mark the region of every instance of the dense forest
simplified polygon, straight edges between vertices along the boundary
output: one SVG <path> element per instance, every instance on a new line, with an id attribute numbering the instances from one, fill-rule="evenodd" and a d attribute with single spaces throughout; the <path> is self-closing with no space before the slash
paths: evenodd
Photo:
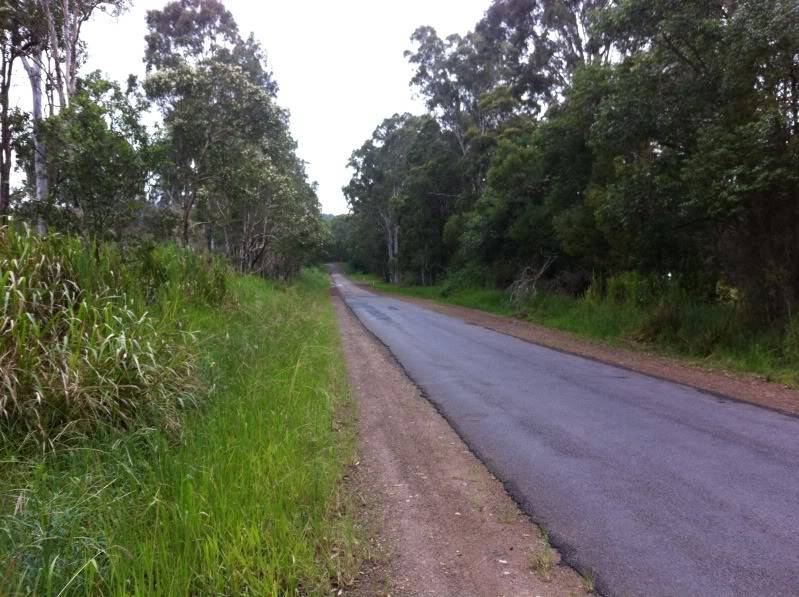
<path id="1" fill-rule="evenodd" d="M 415 70 L 410 84 L 426 102 L 428 113 L 389 115 L 351 156 L 352 179 L 344 190 L 352 212 L 333 221 L 333 256 L 395 283 L 507 287 L 515 282 L 530 291 L 580 296 L 589 291 L 599 295 L 620 280 L 627 280 L 626 291 L 657 297 L 679 293 L 697 301 L 734 304 L 738 323 L 786 322 L 796 310 L 799 299 L 799 7 L 795 0 L 495 0 L 470 33 L 442 38 L 430 27 L 418 27 L 406 56 Z"/>
<path id="2" fill-rule="evenodd" d="M 120 13 L 129 5 L 125 0 L 76 0 L 72 2 L 12 1 L 0 7 L 0 94 L 2 135 L 0 157 L 0 216 L 12 215 L 16 221 L 94 239 L 127 242 L 178 240 L 183 244 L 223 255 L 241 271 L 287 278 L 316 254 L 324 233 L 314 186 L 308 180 L 289 130 L 287 112 L 276 103 L 278 85 L 267 65 L 263 49 L 255 37 L 242 36 L 230 12 L 217 0 L 183 0 L 148 13 L 145 60 L 147 75 L 143 82 L 131 77 L 124 85 L 104 79 L 100 72 L 81 73 L 87 48 L 80 37 L 81 26 L 99 11 Z M 30 111 L 10 105 L 9 89 L 23 72 L 30 85 Z M 14 162 L 26 176 L 17 189 L 11 182 Z M 159 125 L 147 127 L 148 118 Z"/>

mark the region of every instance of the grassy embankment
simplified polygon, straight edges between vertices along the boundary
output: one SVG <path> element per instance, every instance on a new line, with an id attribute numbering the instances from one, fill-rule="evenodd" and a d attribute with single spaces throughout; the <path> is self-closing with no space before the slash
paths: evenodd
<path id="1" fill-rule="evenodd" d="M 799 317 L 781 329 L 760 329 L 739 325 L 733 304 L 702 304 L 677 293 L 664 298 L 638 288 L 634 280 L 622 276 L 603 293 L 589 293 L 580 298 L 563 295 L 541 293 L 523 305 L 513 306 L 506 290 L 465 287 L 391 285 L 376 276 L 349 272 L 351 278 L 364 282 L 381 291 L 428 299 L 514 317 L 612 345 L 630 348 L 644 348 L 704 365 L 760 375 L 767 379 L 799 387 Z"/>
<path id="2" fill-rule="evenodd" d="M 34 291 L 4 309 L 0 363 L 6 386 L 20 390 L 16 403 L 4 399 L 0 464 L 0 584 L 3 594 L 79 595 L 322 594 L 352 567 L 353 532 L 339 481 L 354 448 L 351 433 L 336 423 L 336 412 L 349 408 L 348 389 L 325 273 L 308 270 L 291 286 L 276 285 L 257 278 L 236 276 L 173 248 L 158 248 L 129 264 L 112 248 L 97 254 L 74 242 L 64 259 L 64 245 L 42 247 L 24 239 L 14 248 L 2 235 L 4 267 L 11 268 L 11 258 L 34 265 L 47 250 L 57 267 L 48 269 L 50 277 L 76 276 L 73 297 L 62 300 L 62 318 L 37 310 Z M 24 364 L 11 350 L 9 320 L 18 328 L 28 321 L 26 344 L 59 337 L 64 347 L 52 364 L 44 358 L 55 346 L 43 341 Z M 54 366 L 70 379 L 61 387 L 45 373 Z M 121 291 L 109 294 L 97 278 L 105 276 Z M 121 303 L 142 330 L 119 317 Z M 155 358 L 146 364 L 145 344 Z M 33 378 L 24 381 L 25 366 Z M 6 293 L 13 283 L 6 277 Z"/>

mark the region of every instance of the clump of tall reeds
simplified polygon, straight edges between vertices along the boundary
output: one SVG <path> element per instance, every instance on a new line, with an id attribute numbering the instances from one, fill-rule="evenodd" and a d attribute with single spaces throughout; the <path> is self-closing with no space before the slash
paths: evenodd
<path id="1" fill-rule="evenodd" d="M 113 246 L 55 234 L 40 236 L 8 224 L 0 229 L 0 434 L 23 444 L 33 442 L 49 450 L 61 441 L 106 428 L 130 428 L 142 424 L 177 430 L 179 409 L 195 400 L 194 372 L 196 356 L 194 335 L 181 328 L 178 318 L 181 300 L 220 300 L 224 293 L 224 270 L 176 248 L 140 250 L 132 258 Z"/>

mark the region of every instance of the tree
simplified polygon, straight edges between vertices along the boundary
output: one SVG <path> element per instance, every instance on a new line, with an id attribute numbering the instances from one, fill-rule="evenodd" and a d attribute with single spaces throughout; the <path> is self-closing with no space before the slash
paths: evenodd
<path id="1" fill-rule="evenodd" d="M 10 179 L 12 163 L 12 127 L 13 111 L 10 105 L 10 91 L 14 74 L 14 66 L 17 59 L 25 56 L 34 42 L 26 36 L 25 16 L 33 7 L 26 5 L 5 5 L 0 8 L 0 217 L 6 216 L 8 212 L 10 203 Z"/>
<path id="2" fill-rule="evenodd" d="M 32 99 L 33 140 L 34 149 L 33 158 L 36 200 L 41 204 L 47 203 L 53 170 L 48 167 L 48 160 L 42 136 L 42 130 L 45 117 L 45 99 L 49 99 L 50 115 L 55 113 L 55 103 L 52 97 L 45 98 L 42 93 L 57 93 L 59 109 L 64 110 L 77 89 L 78 68 L 83 59 L 84 48 L 80 40 L 81 27 L 97 9 L 120 12 L 127 6 L 127 0 L 22 0 L 5 8 L 0 16 L 4 20 L 3 49 L 4 74 L 10 77 L 15 57 L 19 57 L 25 70 L 31 87 Z M 2 165 L 9 168 L 7 159 Z M 7 151 L 8 143 L 2 147 Z M 7 106 L 7 96 L 3 105 Z M 2 141 L 6 144 L 7 135 Z"/>
<path id="3" fill-rule="evenodd" d="M 582 67 L 608 64 L 613 56 L 613 40 L 596 27 L 596 23 L 605 10 L 614 3 L 610 0 L 495 0 L 475 29 L 494 46 L 502 49 L 507 78 L 515 96 L 535 110 L 539 110 L 556 102 L 569 87 L 574 73 Z"/>
<path id="4" fill-rule="evenodd" d="M 58 175 L 53 182 L 53 194 L 56 210 L 49 219 L 52 224 L 59 219 L 70 229 L 93 238 L 121 238 L 125 229 L 138 214 L 144 197 L 148 143 L 146 131 L 139 118 L 145 104 L 133 92 L 123 93 L 117 84 L 102 79 L 97 72 L 79 81 L 69 105 L 44 123 L 42 134 L 51 165 Z"/>
<path id="5" fill-rule="evenodd" d="M 322 240 L 322 231 L 315 188 L 308 182 L 303 163 L 296 157 L 296 144 L 289 133 L 288 114 L 274 102 L 277 86 L 267 66 L 263 50 L 253 37 L 243 39 L 231 14 L 217 0 L 179 0 L 147 15 L 149 31 L 145 59 L 149 73 L 145 85 L 149 98 L 160 107 L 165 122 L 161 145 L 165 159 L 158 173 L 159 193 L 180 211 L 180 236 L 185 245 L 200 238 L 191 231 L 200 226 L 206 231 L 202 239 L 208 251 L 223 251 L 241 270 L 285 277 L 294 273 Z"/>
<path id="6" fill-rule="evenodd" d="M 418 133 L 420 120 L 407 114 L 396 114 L 384 121 L 374 132 L 372 136 L 360 149 L 353 152 L 348 165 L 355 173 L 349 184 L 343 190 L 354 213 L 374 221 L 383 233 L 387 258 L 386 269 L 390 281 L 397 284 L 400 279 L 399 257 L 400 237 L 399 208 L 403 198 L 404 185 L 409 166 L 409 153 Z"/>
<path id="7" fill-rule="evenodd" d="M 416 65 L 416 71 L 411 81 L 425 97 L 428 109 L 438 118 L 444 128 L 454 135 L 463 154 L 468 152 L 469 137 L 483 135 L 491 128 L 495 126 L 509 107 L 498 100 L 498 93 L 489 99 L 485 95 L 495 91 L 502 82 L 501 56 L 480 33 L 473 32 L 465 36 L 453 35 L 442 41 L 432 27 L 418 27 L 410 38 L 416 45 L 415 51 L 406 51 L 405 55 L 412 64 Z"/>
<path id="8" fill-rule="evenodd" d="M 129 0 L 36 0 L 40 10 L 39 17 L 43 22 L 47 37 L 45 42 L 51 68 L 45 69 L 48 79 L 48 85 L 56 90 L 60 109 L 65 109 L 77 91 L 78 68 L 82 61 L 84 49 L 79 41 L 82 25 L 90 19 L 95 9 L 106 10 L 118 14 L 127 8 Z"/>
<path id="9" fill-rule="evenodd" d="M 662 270 L 673 267 L 698 279 L 712 280 L 719 275 L 741 290 L 749 309 L 777 318 L 792 312 L 799 288 L 797 210 L 797 82 L 799 70 L 799 15 L 791 2 L 687 2 L 676 5 L 658 0 L 638 0 L 620 5 L 605 15 L 605 27 L 621 47 L 633 52 L 618 69 L 613 91 L 603 103 L 594 132 L 595 148 L 608 159 L 608 181 L 595 191 L 598 208 L 608 230 L 621 231 L 635 243 L 622 250 L 629 255 L 641 255 L 642 245 Z M 683 255 L 677 264 L 664 257 L 668 255 Z M 667 250 L 669 241 L 681 249 Z M 628 225 L 636 220 L 648 226 Z"/>

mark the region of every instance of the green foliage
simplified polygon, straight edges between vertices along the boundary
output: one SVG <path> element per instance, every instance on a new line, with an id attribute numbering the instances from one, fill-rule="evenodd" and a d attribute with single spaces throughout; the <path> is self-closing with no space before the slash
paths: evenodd
<path id="1" fill-rule="evenodd" d="M 4 445 L 0 465 L 0 571 L 4 594 L 83 595 L 329 594 L 332 583 L 345 582 L 353 572 L 353 530 L 340 480 L 353 453 L 355 439 L 339 425 L 339 410 L 349 408 L 347 379 L 325 273 L 306 271 L 293 286 L 276 286 L 254 277 L 230 277 L 229 300 L 218 306 L 194 302 L 183 311 L 184 325 L 200 338 L 198 368 L 203 385 L 214 388 L 208 400 L 184 416 L 182 441 L 176 444 L 162 429 L 144 428 L 111 437 L 92 435 L 80 444 L 42 457 L 21 458 L 10 444 Z"/>
<path id="2" fill-rule="evenodd" d="M 437 301 L 516 317 L 581 336 L 622 346 L 653 349 L 663 353 L 701 362 L 703 366 L 715 366 L 763 375 L 766 379 L 799 386 L 799 326 L 795 317 L 783 327 L 763 327 L 742 324 L 738 305 L 733 302 L 711 304 L 696 299 L 675 281 L 643 276 L 633 271 L 603 281 L 597 277 L 584 296 L 570 296 L 562 293 L 540 292 L 523 304 L 512 307 L 507 291 L 467 284 L 473 274 L 451 275 L 452 282 L 436 286 L 398 286 L 387 283 L 367 274 L 354 274 L 353 278 L 366 282 L 378 290 Z"/>
<path id="3" fill-rule="evenodd" d="M 229 274 L 229 268 L 219 256 L 203 256 L 170 244 L 143 244 L 136 249 L 135 261 L 136 283 L 140 291 L 144 293 L 148 304 L 169 304 L 173 302 L 186 302 L 203 305 L 221 305 L 227 295 Z"/>
<path id="4" fill-rule="evenodd" d="M 69 105 L 39 124 L 40 148 L 35 150 L 33 126 L 29 123 L 21 129 L 15 140 L 16 159 L 28 172 L 29 178 L 33 178 L 34 151 L 46 153 L 50 172 L 49 195 L 33 203 L 26 196 L 19 197 L 15 208 L 16 216 L 33 221 L 43 217 L 49 226 L 58 230 L 100 239 L 118 239 L 135 235 L 137 220 L 151 206 L 145 200 L 145 184 L 150 158 L 149 139 L 141 118 L 147 104 L 133 85 L 124 93 L 118 84 L 103 79 L 97 71 L 79 80 Z"/>
<path id="5" fill-rule="evenodd" d="M 146 61 L 148 73 L 144 86 L 148 96 L 160 109 L 165 124 L 158 141 L 159 160 L 154 169 L 160 198 L 179 214 L 179 235 L 184 244 L 203 244 L 209 252 L 222 252 L 239 271 L 281 278 L 293 277 L 305 263 L 316 258 L 325 237 L 315 188 L 307 178 L 304 164 L 296 154 L 296 144 L 289 131 L 288 113 L 275 103 L 277 86 L 267 66 L 263 50 L 253 37 L 242 39 L 231 13 L 215 0 L 172 1 L 161 10 L 149 10 Z"/>
<path id="6" fill-rule="evenodd" d="M 179 410 L 197 399 L 195 379 L 196 349 L 194 336 L 179 325 L 178 312 L 183 302 L 194 299 L 216 304 L 225 296 L 225 272 L 220 264 L 208 268 L 199 258 L 169 248 L 136 262 L 127 262 L 117 248 L 55 234 L 43 238 L 7 225 L 0 229 L 0 265 L 4 298 L 0 332 L 0 377 L 4 391 L 0 407 L 0 429 L 7 442 L 36 443 L 46 450 L 107 428 L 127 428 L 154 424 L 175 434 L 179 427 Z"/>
<path id="7" fill-rule="evenodd" d="M 378 241 L 387 228 L 364 207 L 377 204 L 368 185 L 356 188 L 361 171 L 356 169 L 350 226 L 361 243 L 348 254 L 363 268 L 391 280 L 436 285 L 445 271 L 481 271 L 483 279 L 504 288 L 528 272 L 544 271 L 534 284 L 543 294 L 564 293 L 579 298 L 592 277 L 601 282 L 588 297 L 641 308 L 680 304 L 704 305 L 712 312 L 733 312 L 711 334 L 678 322 L 691 320 L 693 311 L 662 306 L 641 337 L 679 336 L 697 330 L 695 354 L 727 334 L 724 325 L 778 336 L 799 305 L 799 85 L 799 12 L 786 0 L 723 2 L 640 0 L 610 3 L 537 0 L 495 0 L 471 33 L 441 39 L 431 27 L 419 27 L 412 36 L 413 49 L 406 54 L 415 70 L 412 82 L 427 102 L 428 117 L 438 123 L 438 135 L 425 137 L 419 162 L 369 162 L 369 179 L 397 191 L 390 216 L 400 233 L 387 254 Z M 383 152 L 382 138 L 375 137 L 364 147 L 375 153 Z M 448 197 L 442 209 L 435 206 L 431 197 Z M 434 263 L 433 275 L 424 275 L 424 263 Z M 404 116 L 403 122 L 421 122 L 425 117 Z"/>
<path id="8" fill-rule="evenodd" d="M 655 304 L 670 294 L 669 281 L 666 277 L 645 276 L 635 271 L 618 273 L 608 278 L 605 284 L 605 292 L 608 299 L 618 304 L 646 306 Z"/>
<path id="9" fill-rule="evenodd" d="M 447 297 L 456 293 L 462 290 L 480 288 L 488 288 L 492 284 L 487 280 L 485 270 L 473 264 L 449 273 L 441 285 L 441 296 Z"/>

